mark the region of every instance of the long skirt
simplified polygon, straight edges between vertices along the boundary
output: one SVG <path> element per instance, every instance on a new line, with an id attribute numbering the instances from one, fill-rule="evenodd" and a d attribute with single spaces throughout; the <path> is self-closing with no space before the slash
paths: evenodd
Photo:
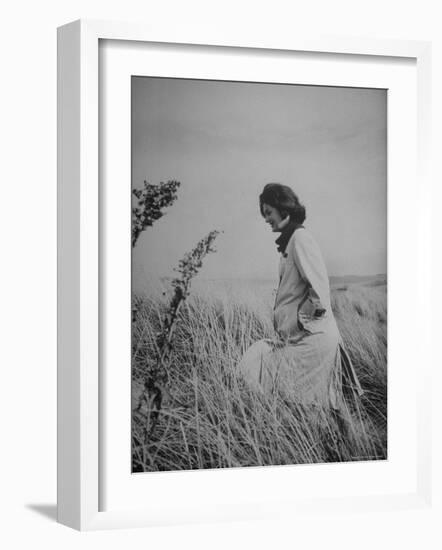
<path id="1" fill-rule="evenodd" d="M 277 389 L 285 393 L 302 405 L 318 404 L 327 407 L 339 408 L 342 389 L 342 353 L 345 353 L 339 331 L 331 325 L 326 331 L 313 334 L 306 332 L 300 333 L 294 341 L 285 343 L 276 339 L 265 339 L 255 342 L 245 353 L 238 366 L 243 377 L 251 386 L 260 391 L 269 392 Z"/>

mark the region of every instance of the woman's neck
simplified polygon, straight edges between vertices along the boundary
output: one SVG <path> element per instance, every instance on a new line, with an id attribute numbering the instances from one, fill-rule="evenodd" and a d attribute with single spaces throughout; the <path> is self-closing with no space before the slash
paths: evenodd
<path id="1" fill-rule="evenodd" d="M 303 225 L 289 219 L 289 220 L 284 226 L 278 239 L 276 239 L 275 244 L 277 245 L 278 251 L 284 255 L 289 241 L 294 232 L 299 228 L 303 228 Z M 284 219 L 281 223 L 285 222 Z"/>

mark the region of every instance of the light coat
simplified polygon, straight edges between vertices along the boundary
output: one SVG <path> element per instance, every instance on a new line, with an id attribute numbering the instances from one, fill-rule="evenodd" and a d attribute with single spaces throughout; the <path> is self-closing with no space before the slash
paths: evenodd
<path id="1" fill-rule="evenodd" d="M 261 340 L 252 345 L 245 353 L 239 365 L 240 370 L 245 378 L 254 386 L 265 391 L 272 390 L 277 386 L 287 392 L 301 404 L 320 404 L 337 408 L 342 394 L 342 375 L 344 369 L 357 392 L 361 394 L 361 389 L 350 360 L 345 350 L 331 307 L 329 281 L 325 264 L 318 246 L 310 233 L 302 226 L 294 231 L 280 260 L 279 271 L 279 282 L 274 307 L 274 318 L 275 338 Z"/>

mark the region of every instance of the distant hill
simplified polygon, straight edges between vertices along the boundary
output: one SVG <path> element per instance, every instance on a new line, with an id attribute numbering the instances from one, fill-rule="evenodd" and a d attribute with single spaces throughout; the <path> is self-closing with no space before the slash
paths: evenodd
<path id="1" fill-rule="evenodd" d="M 371 286 L 375 286 L 387 283 L 387 274 L 377 274 L 375 275 L 355 275 L 333 276 L 329 277 L 330 284 L 334 286 L 348 284 L 363 284 Z M 263 278 L 254 277 L 248 278 L 243 277 L 239 278 L 206 278 L 201 276 L 196 279 L 203 281 L 216 283 L 217 282 L 251 282 L 264 284 L 267 283 L 273 283 L 277 280 L 276 276 L 272 278 L 263 277 Z M 170 283 L 173 277 L 167 276 L 160 277 L 160 281 L 164 283 Z"/>
<path id="2" fill-rule="evenodd" d="M 336 276 L 332 276 L 329 278 L 331 286 L 343 285 L 354 284 L 359 284 L 371 286 L 376 286 L 383 285 L 387 283 L 387 274 L 377 274 L 375 275 L 360 276 L 354 275 Z"/>

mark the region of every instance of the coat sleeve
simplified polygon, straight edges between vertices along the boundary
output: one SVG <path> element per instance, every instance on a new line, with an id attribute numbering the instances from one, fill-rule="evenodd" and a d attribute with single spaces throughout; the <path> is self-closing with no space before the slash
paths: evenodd
<path id="1" fill-rule="evenodd" d="M 308 284 L 310 301 L 313 308 L 313 314 L 317 311 L 316 316 L 320 316 L 326 312 L 320 310 L 331 311 L 329 281 L 326 267 L 319 248 L 316 242 L 307 230 L 301 229 L 295 232 L 292 244 L 293 260 L 301 276 Z"/>

